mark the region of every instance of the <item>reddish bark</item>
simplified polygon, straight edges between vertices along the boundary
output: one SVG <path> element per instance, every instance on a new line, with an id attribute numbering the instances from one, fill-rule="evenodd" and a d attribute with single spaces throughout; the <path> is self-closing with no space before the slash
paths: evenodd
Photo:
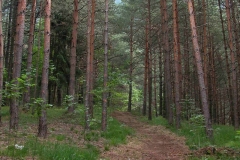
<path id="1" fill-rule="evenodd" d="M 236 60 L 234 50 L 233 40 L 232 29 L 231 15 L 230 10 L 229 0 L 225 0 L 226 6 L 226 10 L 228 26 L 228 33 L 229 39 L 228 39 L 230 51 L 231 63 L 231 67 L 232 87 L 233 104 L 234 118 L 234 128 L 237 129 L 239 128 L 238 111 L 238 100 L 237 95 L 238 97 L 237 90 L 237 74 L 235 62 Z"/>
<path id="2" fill-rule="evenodd" d="M 95 15 L 96 1 L 94 0 L 92 0 L 91 5 L 91 25 L 90 42 L 90 73 L 89 77 L 90 75 L 89 82 L 90 80 L 89 85 L 90 89 L 89 96 L 89 113 L 91 118 L 93 118 L 93 93 L 92 93 L 94 85 L 94 48 L 95 32 Z"/>
<path id="3" fill-rule="evenodd" d="M 180 96 L 181 92 L 180 91 L 180 77 L 179 73 L 181 69 L 180 67 L 179 69 L 179 55 L 180 51 L 179 44 L 179 36 L 178 19 L 178 15 L 177 0 L 174 0 L 172 1 L 173 5 L 173 27 L 174 45 L 174 58 L 175 74 L 175 79 L 174 83 L 175 87 L 174 86 L 175 92 L 175 97 L 176 115 L 176 125 L 177 129 L 179 129 L 181 124 L 181 113 Z"/>

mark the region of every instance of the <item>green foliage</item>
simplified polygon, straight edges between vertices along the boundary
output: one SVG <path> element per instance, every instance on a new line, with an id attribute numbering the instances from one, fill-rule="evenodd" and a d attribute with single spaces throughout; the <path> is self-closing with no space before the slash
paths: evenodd
<path id="1" fill-rule="evenodd" d="M 16 80 L 13 80 L 9 82 L 5 82 L 5 86 L 4 90 L 1 91 L 1 94 L 4 96 L 2 97 L 8 99 L 15 98 L 22 98 L 20 97 L 24 94 L 23 93 L 27 91 L 27 87 L 31 87 L 35 85 L 31 82 L 32 80 L 32 78 L 29 78 L 29 74 L 31 73 L 25 73 L 27 74 L 22 74 L 21 77 L 17 78 L 17 83 Z"/>
<path id="2" fill-rule="evenodd" d="M 49 108 L 53 106 L 52 104 L 48 104 L 41 98 L 35 98 L 37 99 L 33 99 L 33 103 L 29 105 L 32 105 L 33 109 L 34 107 L 33 111 L 36 110 L 38 116 L 42 115 L 41 114 L 42 109 L 43 110 L 47 110 L 45 109 Z"/>
<path id="3" fill-rule="evenodd" d="M 72 106 L 75 107 L 76 106 L 76 102 L 74 101 L 74 97 L 71 95 L 67 95 L 64 97 L 63 104 L 62 105 L 67 108 Z"/>

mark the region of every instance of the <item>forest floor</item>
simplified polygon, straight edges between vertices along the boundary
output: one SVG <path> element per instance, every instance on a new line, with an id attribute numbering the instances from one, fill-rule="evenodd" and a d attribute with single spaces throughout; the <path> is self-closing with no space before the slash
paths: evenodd
<path id="1" fill-rule="evenodd" d="M 119 145 L 115 147 L 111 147 L 109 151 L 106 151 L 101 154 L 102 159 L 119 160 L 176 160 L 187 159 L 187 156 L 190 152 L 189 148 L 185 144 L 185 139 L 182 137 L 180 137 L 173 133 L 169 131 L 163 126 L 158 126 L 148 125 L 147 123 L 141 122 L 135 116 L 130 113 L 126 112 L 115 112 L 111 115 L 125 125 L 135 130 L 134 136 L 130 137 L 129 136 L 126 144 Z"/>

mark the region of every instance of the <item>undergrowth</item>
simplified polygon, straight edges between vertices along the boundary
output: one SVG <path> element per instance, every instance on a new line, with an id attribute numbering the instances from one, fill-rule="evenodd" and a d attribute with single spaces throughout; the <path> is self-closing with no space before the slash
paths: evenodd
<path id="1" fill-rule="evenodd" d="M 8 130 L 5 129 L 4 134 L 7 136 L 2 139 L 8 145 L 4 147 L 0 147 L 0 157 L 5 156 L 14 158 L 19 159 L 25 159 L 25 157 L 33 157 L 42 160 L 50 160 L 54 159 L 61 160 L 79 160 L 83 159 L 92 160 L 97 159 L 100 152 L 99 148 L 95 147 L 93 141 L 99 141 L 100 139 L 104 139 L 104 146 L 103 150 L 109 150 L 111 146 L 115 146 L 122 143 L 126 143 L 127 136 L 133 134 L 134 132 L 132 129 L 123 125 L 109 115 L 108 120 L 108 124 L 107 131 L 103 132 L 101 130 L 101 107 L 95 107 L 94 114 L 93 118 L 90 123 L 90 131 L 78 130 L 73 127 L 69 128 L 69 132 L 73 132 L 79 135 L 77 139 L 73 139 L 72 142 L 68 141 L 68 135 L 59 134 L 55 132 L 45 141 L 39 140 L 36 136 L 31 133 L 22 133 L 18 132 L 14 133 L 8 133 Z M 48 123 L 52 123 L 59 122 L 63 125 L 71 124 L 84 126 L 84 106 L 78 106 L 76 110 L 73 114 L 66 114 L 66 108 L 49 108 L 47 111 L 48 119 Z M 19 126 L 22 128 L 27 128 L 33 125 L 38 125 L 38 117 L 35 113 L 33 116 L 30 112 L 20 112 Z M 9 107 L 3 107 L 2 112 L 3 121 L 5 122 L 9 121 Z M 80 140 L 84 141 L 83 149 L 76 145 L 76 141 Z M 49 132 L 55 131 L 55 128 L 50 128 Z M 21 142 L 17 141 L 21 140 Z"/>

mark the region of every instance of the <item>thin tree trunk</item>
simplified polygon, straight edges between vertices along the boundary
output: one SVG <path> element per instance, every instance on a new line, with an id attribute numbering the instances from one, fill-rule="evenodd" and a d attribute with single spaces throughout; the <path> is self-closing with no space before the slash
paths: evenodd
<path id="1" fill-rule="evenodd" d="M 78 0 L 74 0 L 73 2 L 74 4 L 73 19 L 72 36 L 71 48 L 70 59 L 70 74 L 69 91 L 69 95 L 71 95 L 73 99 L 72 100 L 72 104 L 76 101 L 75 98 L 75 91 L 76 71 L 76 55 L 77 41 L 78 19 Z M 68 112 L 73 114 L 74 108 L 75 110 L 74 105 L 72 105 L 68 107 Z"/>
<path id="2" fill-rule="evenodd" d="M 198 43 L 196 26 L 192 0 L 188 0 L 188 7 L 190 18 L 190 22 L 192 33 L 192 38 L 194 50 L 194 54 L 196 63 L 198 78 L 200 90 L 201 99 L 202 105 L 205 121 L 206 133 L 209 139 L 212 139 L 213 137 L 213 131 L 211 122 L 210 118 L 209 109 L 209 105 L 207 99 L 206 89 L 204 81 L 203 69 L 202 62 L 200 54 L 200 48 Z"/>
<path id="3" fill-rule="evenodd" d="M 4 56 L 3 49 L 4 45 L 3 41 L 3 37 L 2 22 L 2 0 L 0 0 L 0 91 L 4 90 L 3 89 L 3 65 L 4 61 L 3 60 Z M 2 93 L 0 93 L 0 128 L 2 125 L 2 119 L 1 114 L 2 114 L 1 110 L 2 102 Z"/>
<path id="4" fill-rule="evenodd" d="M 91 5 L 92 5 L 91 10 L 91 25 L 90 42 L 90 75 L 89 82 L 90 80 L 89 85 L 90 89 L 89 96 L 89 113 L 91 118 L 93 118 L 93 92 L 92 94 L 94 83 L 94 48 L 95 32 L 95 15 L 96 1 L 94 0 L 92 0 Z"/>
<path id="5" fill-rule="evenodd" d="M 233 101 L 234 119 L 234 128 L 237 129 L 239 128 L 238 111 L 238 105 L 237 82 L 237 77 L 236 64 L 235 66 L 236 60 L 234 50 L 233 40 L 232 29 L 231 17 L 230 10 L 229 0 L 225 0 L 226 6 L 226 10 L 228 26 L 228 32 L 229 40 L 228 38 L 230 51 L 231 61 L 231 70 L 232 70 L 231 74 L 232 78 L 232 89 Z"/>
<path id="6" fill-rule="evenodd" d="M 151 44 L 150 40 L 151 36 L 151 0 L 148 0 L 147 11 L 147 30 L 146 34 L 147 38 L 146 45 L 147 45 L 146 52 L 148 52 L 149 57 L 148 62 L 148 96 L 149 94 L 148 101 L 148 120 L 152 120 L 152 57 L 151 48 L 150 44 Z"/>
<path id="7" fill-rule="evenodd" d="M 17 33 L 16 32 L 17 25 L 15 24 L 17 24 L 18 12 L 18 1 L 20 0 L 14 0 L 12 6 L 13 4 L 13 12 L 12 17 L 11 21 L 12 19 L 12 24 L 10 38 L 11 36 L 10 44 L 10 48 L 8 62 L 8 67 L 7 65 L 8 73 L 8 79 L 9 81 L 12 80 L 13 76 L 13 60 L 14 54 L 13 56 L 15 46 L 15 42 L 14 44 L 15 38 Z"/>
<path id="8" fill-rule="evenodd" d="M 205 0 L 202 0 L 203 10 L 203 66 L 204 76 L 204 80 L 206 88 L 206 91 L 208 91 L 208 50 L 207 43 L 208 45 L 207 33 L 207 13 L 206 4 Z"/>
<path id="9" fill-rule="evenodd" d="M 48 76 L 49 66 L 50 48 L 50 35 L 51 31 L 50 27 L 51 21 L 51 0 L 45 0 L 45 16 L 44 35 L 44 57 L 42 74 L 41 93 L 41 97 L 43 100 L 44 105 L 46 105 L 48 96 L 48 80 L 49 74 Z M 41 110 L 41 114 L 39 117 L 38 136 L 46 138 L 47 136 L 47 115 L 46 106 L 42 106 Z"/>
<path id="10" fill-rule="evenodd" d="M 145 60 L 144 73 L 144 86 L 143 97 L 144 95 L 143 100 L 143 110 L 142 112 L 144 116 L 147 114 L 147 101 L 148 85 L 148 74 L 149 76 L 148 71 L 149 57 L 148 50 L 149 52 L 148 46 L 149 48 L 148 43 L 148 31 L 147 27 L 148 27 L 146 23 L 145 30 L 145 58 L 144 62 Z"/>
<path id="11" fill-rule="evenodd" d="M 103 99 L 102 116 L 102 129 L 104 132 L 107 128 L 107 112 L 108 92 L 108 88 L 107 84 L 108 80 L 108 12 L 109 4 L 108 0 L 105 0 L 105 21 L 104 38 L 104 86 Z"/>
<path id="12" fill-rule="evenodd" d="M 86 72 L 86 86 L 85 103 L 85 129 L 88 130 L 90 129 L 90 119 L 91 117 L 89 109 L 90 109 L 89 99 L 90 95 L 90 81 L 91 75 L 90 77 L 91 71 L 90 73 L 91 57 L 91 16 L 92 4 L 92 0 L 88 0 L 88 21 L 87 28 L 88 26 L 87 33 L 87 62 L 86 67 L 87 65 Z"/>
<path id="13" fill-rule="evenodd" d="M 162 55 L 162 51 L 160 37 L 160 33 L 158 30 L 158 35 L 157 39 L 158 38 L 159 54 L 158 59 L 159 57 L 159 115 L 163 116 L 163 80 L 162 65 L 162 58 L 163 60 Z"/>
<path id="14" fill-rule="evenodd" d="M 157 68 L 157 61 L 156 52 L 154 49 L 153 67 L 153 76 L 154 76 L 153 80 L 154 94 L 154 99 L 153 103 L 155 110 L 155 116 L 158 117 L 158 113 L 157 102 L 157 71 L 156 66 Z"/>
<path id="15" fill-rule="evenodd" d="M 27 75 L 29 80 L 31 79 L 31 75 L 32 63 L 33 47 L 34 39 L 35 20 L 36 3 L 36 0 L 32 0 L 32 7 L 30 23 L 30 27 L 28 43 L 28 49 L 27 66 Z M 31 90 L 30 86 L 27 86 L 27 90 L 24 95 L 24 104 L 28 106 L 27 107 L 26 109 L 29 109 L 29 104 L 28 104 L 30 101 L 30 94 Z"/>
<path id="16" fill-rule="evenodd" d="M 162 22 L 162 28 L 164 44 L 163 46 L 164 52 L 165 61 L 164 70 L 164 75 L 165 93 L 165 100 L 167 112 L 168 123 L 171 125 L 173 124 L 173 119 L 172 102 L 172 97 L 171 93 L 172 91 L 171 80 L 170 63 L 170 53 L 169 44 L 168 23 L 167 5 L 167 4 L 166 0 L 161 0 L 162 8 L 161 10 L 162 12 L 163 17 Z"/>
<path id="17" fill-rule="evenodd" d="M 131 17 L 130 32 L 130 64 L 129 79 L 129 89 L 128 104 L 128 112 L 131 112 L 132 106 L 132 82 L 133 66 L 133 30 L 134 16 Z"/>
<path id="18" fill-rule="evenodd" d="M 16 34 L 14 40 L 15 38 L 14 51 L 14 56 L 13 73 L 13 77 L 12 77 L 16 86 L 18 86 L 18 80 L 17 80 L 20 76 L 21 72 L 22 56 L 23 45 L 24 33 L 25 18 L 26 6 L 26 0 L 19 0 L 18 5 L 18 9 L 17 13 L 18 13 L 17 21 Z M 18 102 L 17 97 L 13 96 L 15 97 L 11 97 L 10 108 L 10 129 L 18 129 L 18 121 L 19 117 L 18 112 Z M 17 89 L 13 92 L 19 92 Z"/>
<path id="19" fill-rule="evenodd" d="M 176 125 L 177 129 L 179 129 L 181 125 L 181 113 L 180 96 L 180 77 L 179 73 L 181 69 L 180 67 L 179 69 L 179 56 L 180 50 L 178 42 L 179 42 L 179 36 L 178 19 L 177 15 L 178 16 L 177 0 L 174 0 L 172 1 L 173 5 L 173 27 L 174 45 L 174 57 L 175 75 L 175 82 L 174 80 L 175 88 L 175 97 L 176 115 Z"/>

